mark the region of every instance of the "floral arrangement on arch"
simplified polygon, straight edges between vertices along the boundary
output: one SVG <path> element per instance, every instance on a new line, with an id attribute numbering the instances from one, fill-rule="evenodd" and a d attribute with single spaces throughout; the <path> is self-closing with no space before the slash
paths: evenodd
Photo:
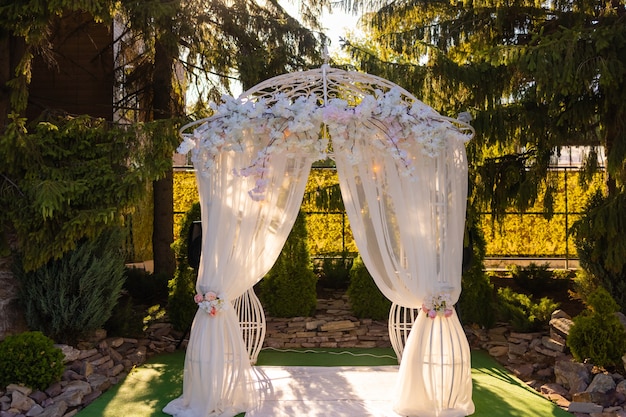
<path id="1" fill-rule="evenodd" d="M 360 138 L 372 138 L 371 142 L 377 149 L 388 152 L 403 168 L 403 175 L 411 176 L 413 159 L 409 149 L 417 142 L 422 153 L 429 157 L 436 157 L 449 140 L 467 141 L 472 137 L 460 131 L 450 121 L 420 101 L 407 102 L 400 88 L 393 88 L 385 92 L 377 89 L 375 95 L 365 95 L 358 104 L 352 105 L 345 100 L 334 98 L 321 106 L 317 96 L 300 96 L 295 99 L 279 92 L 270 103 L 265 99 L 243 101 L 224 95 L 221 104 L 210 103 L 214 114 L 195 129 L 192 134 L 183 134 L 183 141 L 177 149 L 178 153 L 185 154 L 191 151 L 193 164 L 206 176 L 215 166 L 216 155 L 224 151 L 243 152 L 249 145 L 250 137 L 260 148 L 249 165 L 233 170 L 234 175 L 256 178 L 255 187 L 249 193 L 254 200 L 263 200 L 267 185 L 266 175 L 272 155 L 280 153 L 295 154 L 305 153 L 315 159 L 325 159 L 328 146 L 329 138 L 320 134 L 325 126 L 332 139 L 334 149 L 346 148 L 351 150 L 350 161 L 355 164 L 362 158 L 350 144 Z"/>
<path id="2" fill-rule="evenodd" d="M 203 310 L 212 317 L 215 317 L 219 311 L 223 310 L 225 306 L 225 301 L 221 298 L 213 291 L 209 291 L 204 294 L 197 293 L 194 297 L 194 301 L 198 304 L 199 308 Z"/>
<path id="3" fill-rule="evenodd" d="M 452 303 L 450 293 L 444 292 L 432 296 L 427 298 L 422 305 L 422 311 L 427 314 L 429 318 L 433 319 L 438 316 L 442 316 L 446 318 L 452 316 L 454 307 Z"/>

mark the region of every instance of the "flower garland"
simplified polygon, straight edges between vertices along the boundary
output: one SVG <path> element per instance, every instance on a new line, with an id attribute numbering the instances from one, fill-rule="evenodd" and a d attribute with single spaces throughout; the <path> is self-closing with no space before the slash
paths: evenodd
<path id="1" fill-rule="evenodd" d="M 203 310 L 212 317 L 216 317 L 217 313 L 225 308 L 225 301 L 221 298 L 213 291 L 210 291 L 204 294 L 197 294 L 194 296 L 194 300 L 198 305 L 199 308 Z"/>
<path id="2" fill-rule="evenodd" d="M 429 318 L 433 319 L 438 316 L 442 316 L 448 319 L 453 313 L 453 305 L 451 299 L 451 295 L 448 293 L 442 293 L 428 298 L 422 305 L 422 311 L 427 314 Z"/>
<path id="3" fill-rule="evenodd" d="M 292 154 L 306 154 L 315 159 L 325 159 L 328 146 L 328 138 L 319 135 L 323 125 L 327 127 L 335 150 L 349 149 L 350 161 L 357 164 L 361 158 L 353 146 L 354 141 L 364 138 L 370 141 L 376 148 L 387 152 L 403 167 L 402 174 L 409 177 L 413 172 L 413 147 L 417 144 L 421 153 L 428 157 L 435 158 L 450 140 L 468 141 L 472 135 L 465 134 L 431 108 L 419 101 L 409 102 L 403 96 L 401 89 L 393 88 L 385 92 L 377 90 L 375 95 L 365 95 L 357 105 L 351 105 L 345 100 L 334 98 L 321 107 L 315 95 L 293 99 L 282 93 L 277 94 L 270 104 L 264 99 L 243 101 L 224 95 L 221 104 L 210 103 L 214 114 L 194 130 L 193 134 L 185 134 L 177 152 L 183 154 L 192 151 L 192 162 L 202 174 L 208 175 L 215 165 L 217 155 L 225 151 L 244 152 L 252 144 L 257 150 L 249 166 L 233 169 L 233 175 L 255 178 L 255 187 L 248 192 L 254 200 L 263 200 L 268 183 L 267 176 L 272 155 L 281 153 Z"/>

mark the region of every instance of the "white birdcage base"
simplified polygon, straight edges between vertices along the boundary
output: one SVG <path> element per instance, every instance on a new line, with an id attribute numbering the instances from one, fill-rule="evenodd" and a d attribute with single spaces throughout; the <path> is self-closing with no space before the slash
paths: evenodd
<path id="1" fill-rule="evenodd" d="M 244 342 L 252 365 L 256 364 L 259 353 L 262 347 L 266 332 L 266 318 L 260 301 L 254 292 L 252 287 L 238 298 L 232 302 L 239 320 L 239 324 Z"/>
<path id="2" fill-rule="evenodd" d="M 403 351 L 410 332 L 419 312 L 419 309 L 410 308 L 399 305 L 393 302 L 389 313 L 388 326 L 388 330 L 391 343 L 399 363 L 401 362 Z"/>

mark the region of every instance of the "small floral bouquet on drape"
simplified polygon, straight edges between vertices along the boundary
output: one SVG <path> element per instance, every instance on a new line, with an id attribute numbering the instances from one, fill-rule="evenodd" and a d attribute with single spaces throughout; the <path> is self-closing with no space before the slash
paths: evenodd
<path id="1" fill-rule="evenodd" d="M 194 296 L 194 300 L 202 310 L 203 310 L 208 314 L 213 317 L 215 317 L 219 311 L 223 310 L 225 306 L 224 300 L 219 297 L 214 291 L 210 291 L 204 294 L 197 294 Z"/>
<path id="2" fill-rule="evenodd" d="M 422 305 L 423 312 L 427 314 L 432 320 L 439 315 L 447 318 L 451 316 L 453 312 L 453 305 L 451 299 L 451 295 L 448 293 L 440 293 L 427 298 Z"/>

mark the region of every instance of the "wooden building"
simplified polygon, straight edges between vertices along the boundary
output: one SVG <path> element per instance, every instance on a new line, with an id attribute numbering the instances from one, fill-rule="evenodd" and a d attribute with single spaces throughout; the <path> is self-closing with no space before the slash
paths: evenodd
<path id="1" fill-rule="evenodd" d="M 114 91 L 114 74 L 113 31 L 112 26 L 94 22 L 93 17 L 86 13 L 76 12 L 56 19 L 53 23 L 51 33 L 52 57 L 37 56 L 33 63 L 28 107 L 25 115 L 31 120 L 37 118 L 42 112 L 51 111 L 72 114 L 87 114 L 113 121 Z"/>

